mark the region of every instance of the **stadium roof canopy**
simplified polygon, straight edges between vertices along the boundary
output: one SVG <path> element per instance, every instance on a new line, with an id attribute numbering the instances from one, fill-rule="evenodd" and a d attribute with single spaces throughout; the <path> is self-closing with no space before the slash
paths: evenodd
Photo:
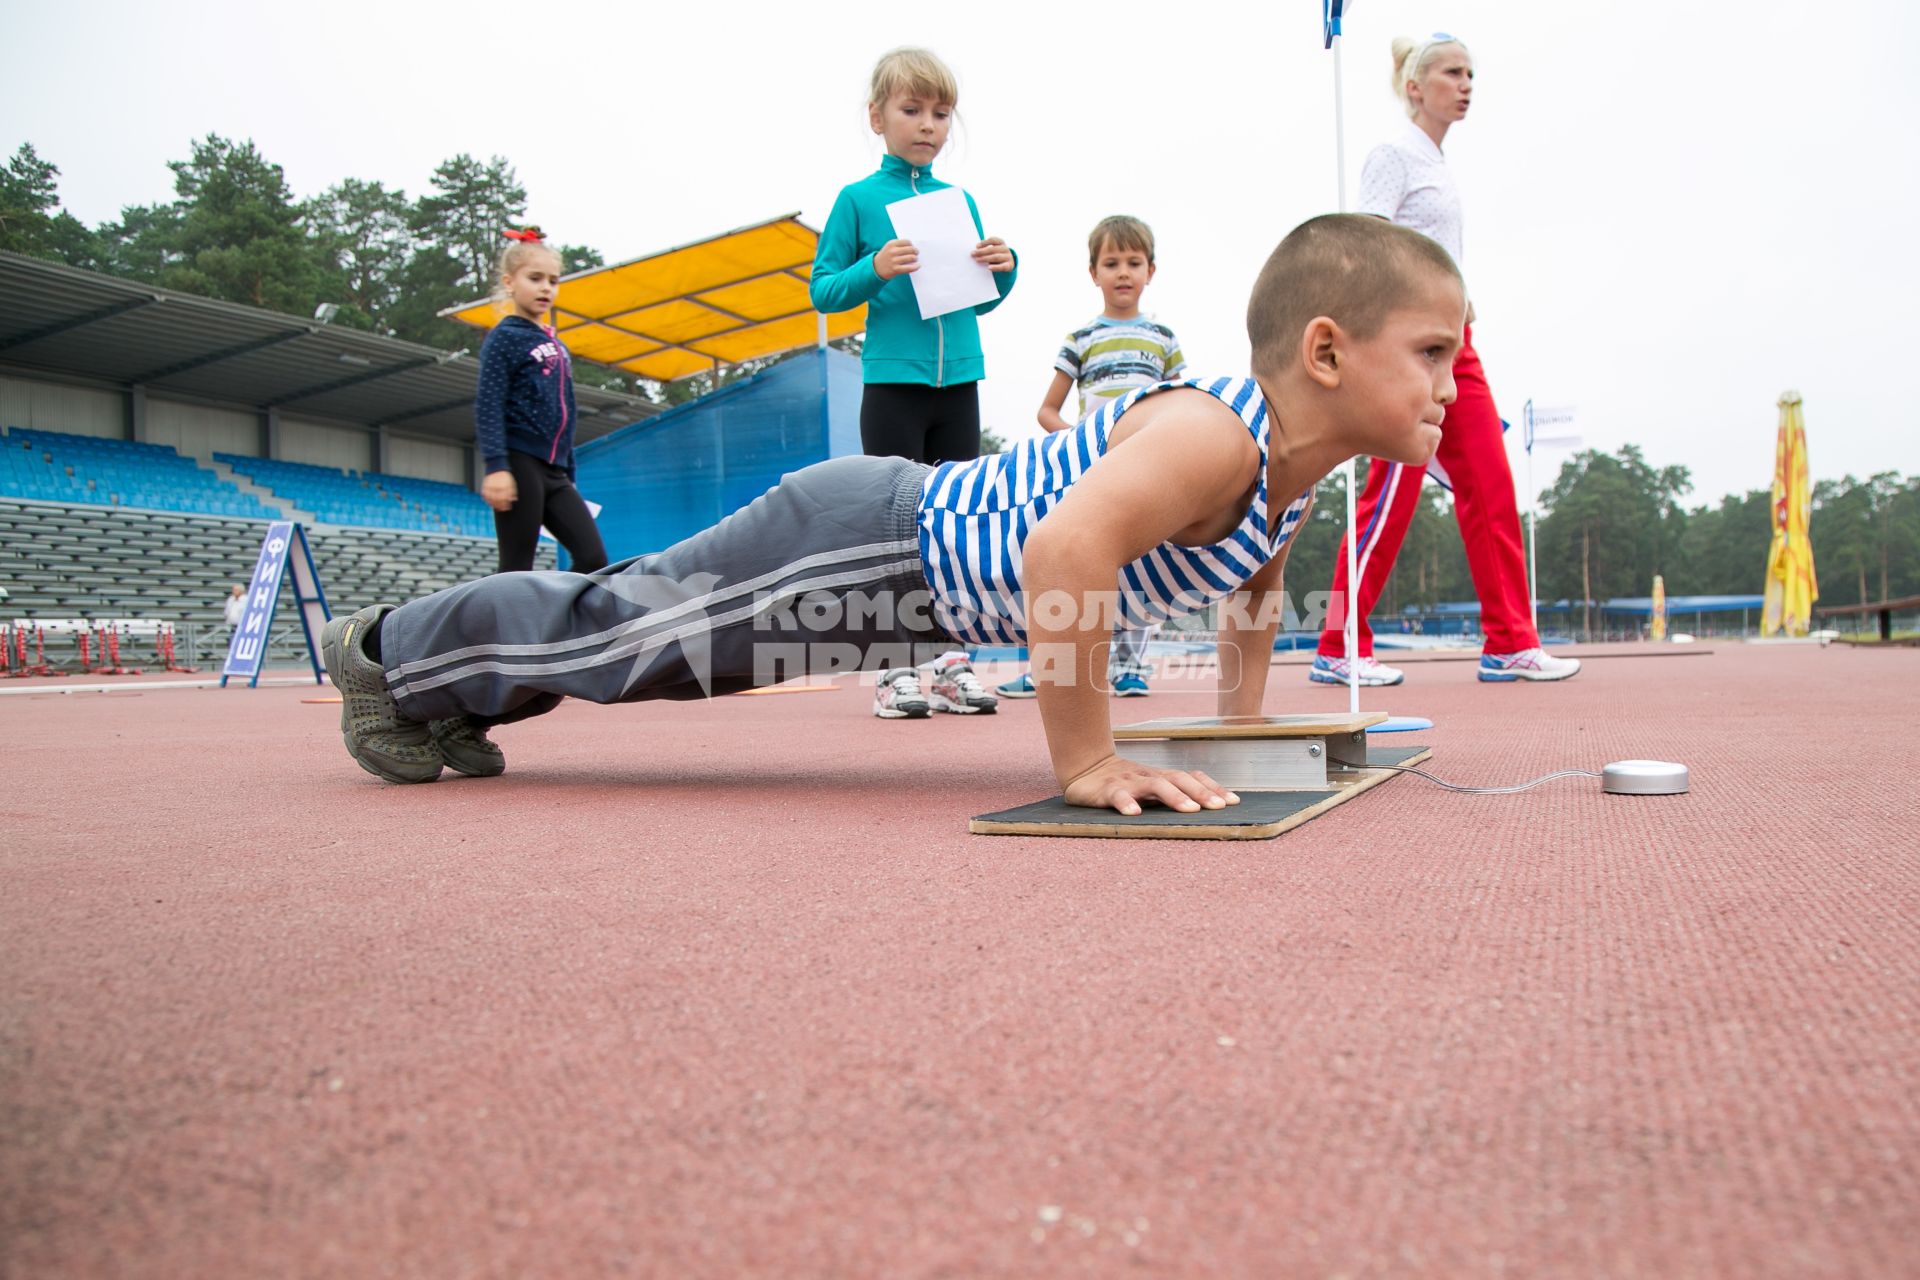
<path id="1" fill-rule="evenodd" d="M 0 290 L 10 303 L 0 314 L 0 369 L 66 374 L 169 393 L 393 429 L 411 435 L 470 441 L 478 367 L 464 352 L 451 352 L 276 312 L 184 294 L 12 253 L 0 252 Z M 591 439 L 658 412 L 657 406 L 639 397 L 577 385 L 580 440 Z"/>
<path id="2" fill-rule="evenodd" d="M 818 343 L 824 338 L 807 289 L 819 234 L 791 214 L 648 256 L 563 277 L 554 318 L 556 329 L 575 355 L 655 380 L 666 381 Z M 481 328 L 491 328 L 502 316 L 488 299 L 446 309 L 441 314 Z M 866 307 L 826 317 L 824 340 L 852 335 L 866 327 Z"/>

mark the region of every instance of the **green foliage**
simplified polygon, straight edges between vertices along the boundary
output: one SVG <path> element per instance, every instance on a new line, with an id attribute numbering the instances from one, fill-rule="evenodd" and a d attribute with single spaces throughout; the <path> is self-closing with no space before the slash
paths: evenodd
<path id="1" fill-rule="evenodd" d="M 390 334 L 396 332 L 395 323 L 407 282 L 407 267 L 415 249 L 410 226 L 411 208 L 404 191 L 386 189 L 383 184 L 348 178 L 310 200 L 306 207 L 306 222 L 329 275 L 327 292 L 341 307 L 333 322 Z"/>
<path id="2" fill-rule="evenodd" d="M 1814 485 L 1810 531 L 1822 601 L 1832 604 L 1858 603 L 1920 594 L 1920 476 L 1904 480 L 1897 472 L 1882 472 L 1860 482 L 1851 476 Z"/>
<path id="3" fill-rule="evenodd" d="M 393 336 L 443 349 L 465 349 L 476 354 L 484 341 L 484 333 L 467 325 L 437 316 L 441 309 L 464 301 L 461 263 L 437 245 L 416 246 L 402 270 L 398 294 L 389 313 Z"/>
<path id="4" fill-rule="evenodd" d="M 554 246 L 561 259 L 563 275 L 567 275 L 604 266 L 605 260 L 599 251 L 588 246 L 567 244 L 558 244 Z"/>
<path id="5" fill-rule="evenodd" d="M 177 220 L 173 206 L 168 205 L 124 206 L 119 222 L 102 223 L 96 232 L 103 271 L 148 284 L 157 284 L 172 258 L 172 239 Z"/>
<path id="6" fill-rule="evenodd" d="M 1385 585 L 1376 612 L 1395 615 L 1408 606 L 1426 606 L 1445 601 L 1458 601 L 1476 598 L 1451 500 L 1438 484 L 1425 485 L 1392 574 Z M 1421 480 L 1420 472 L 1408 467 L 1402 483 Z"/>
<path id="7" fill-rule="evenodd" d="M 1541 496 L 1547 511 L 1539 523 L 1538 563 L 1543 597 L 1574 599 L 1648 595 L 1655 574 L 1662 575 L 1668 595 L 1748 595 L 1761 593 L 1773 529 L 1771 491 L 1759 488 L 1685 511 L 1677 503 L 1687 486 L 1684 468 L 1652 469 L 1631 445 L 1611 456 L 1589 451 L 1567 461 L 1553 487 Z M 1813 486 L 1809 532 L 1823 603 L 1846 604 L 1920 593 L 1920 480 L 1885 471 L 1862 481 L 1850 476 Z"/>
<path id="8" fill-rule="evenodd" d="M 106 270 L 99 235 L 67 211 L 63 210 L 53 217 L 43 239 L 43 247 L 37 254 L 69 265 L 95 271 Z"/>
<path id="9" fill-rule="evenodd" d="M 504 230 L 523 223 L 528 198 L 513 166 L 503 157 L 493 156 L 484 164 L 465 152 L 442 163 L 433 173 L 431 193 L 421 199 L 412 212 L 412 230 L 421 241 L 453 259 L 461 269 L 458 284 L 465 296 L 445 300 L 442 305 L 471 300 L 493 291 L 498 260 L 505 245 Z"/>
<path id="10" fill-rule="evenodd" d="M 40 158 L 31 143 L 23 143 L 0 175 L 0 249 L 24 253 L 34 252 L 41 243 L 51 219 L 51 214 L 59 205 L 57 187 L 58 167 Z"/>
<path id="11" fill-rule="evenodd" d="M 1685 467 L 1653 468 L 1635 446 L 1610 455 L 1590 450 L 1569 460 L 1542 498 L 1537 557 L 1541 598 L 1578 600 L 1649 595 L 1655 574 L 1663 576 L 1668 596 L 1759 594 L 1772 532 L 1770 494 L 1760 489 L 1687 510 L 1679 502 L 1691 485 Z M 1811 535 L 1824 601 L 1836 604 L 1920 594 L 1920 480 L 1888 472 L 1863 480 L 1822 481 L 1813 492 Z M 1424 493 L 1374 616 L 1389 616 L 1411 606 L 1476 598 L 1448 498 L 1431 486 Z M 1288 555 L 1287 590 L 1303 606 L 1306 593 L 1329 589 L 1336 557 L 1344 553 L 1345 489 L 1337 474 L 1321 481 L 1311 517 Z"/>
<path id="12" fill-rule="evenodd" d="M 1663 576 L 1668 595 L 1703 594 L 1748 595 L 1761 593 L 1771 533 L 1770 491 L 1762 489 L 1722 498 L 1717 507 L 1700 506 L 1687 515 L 1674 568 Z M 1646 587 L 1625 594 L 1642 595 L 1651 591 L 1651 575 L 1645 573 Z M 1815 541 L 1816 559 L 1821 545 Z"/>
<path id="13" fill-rule="evenodd" d="M 309 235 L 302 206 L 294 200 L 281 167 L 266 160 L 250 140 L 239 144 L 212 134 L 193 144 L 191 159 L 171 162 L 177 198 L 166 234 L 168 254 L 158 282 L 166 287 L 298 315 L 311 315 L 329 284 L 324 243 Z"/>
<path id="14" fill-rule="evenodd" d="M 1398 613 L 1409 607 L 1472 599 L 1474 593 L 1450 499 L 1438 485 L 1426 485 L 1388 581 L 1374 609 L 1375 618 Z M 1337 561 L 1345 555 L 1346 495 L 1342 477 L 1337 471 L 1320 482 L 1310 517 L 1288 553 L 1285 588 L 1298 608 L 1305 610 L 1307 594 L 1331 590 Z M 1356 485 L 1363 492 L 1373 460 L 1364 458 L 1356 461 Z M 1410 467 L 1402 482 L 1414 480 L 1417 474 Z"/>
<path id="15" fill-rule="evenodd" d="M 1320 481 L 1316 489 L 1312 508 L 1303 527 L 1297 532 L 1289 550 L 1285 571 L 1284 588 L 1298 610 L 1306 611 L 1308 595 L 1330 591 L 1336 558 L 1342 554 L 1346 526 L 1344 483 L 1338 472 Z M 1364 487 L 1365 460 L 1357 465 Z"/>
<path id="16" fill-rule="evenodd" d="M 1677 501 L 1691 486 L 1686 468 L 1652 468 L 1637 446 L 1624 446 L 1615 456 L 1585 450 L 1566 462 L 1551 488 L 1541 498 L 1547 513 L 1537 524 L 1537 559 L 1540 597 L 1585 601 L 1649 593 L 1654 574 L 1667 574 L 1667 590 L 1674 594 L 1688 593 L 1674 579 L 1686 519 Z"/>
<path id="17" fill-rule="evenodd" d="M 58 167 L 39 157 L 31 143 L 23 143 L 0 173 L 0 250 L 22 253 L 89 268 L 98 266 L 99 250 L 95 234 L 60 206 L 57 187 Z"/>

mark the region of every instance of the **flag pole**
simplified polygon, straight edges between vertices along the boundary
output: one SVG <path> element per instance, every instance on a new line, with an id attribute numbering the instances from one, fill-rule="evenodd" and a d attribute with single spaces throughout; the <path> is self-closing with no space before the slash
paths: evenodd
<path id="1" fill-rule="evenodd" d="M 1348 457 L 1343 466 L 1346 500 L 1346 598 L 1342 603 L 1344 614 L 1343 643 L 1348 669 L 1349 713 L 1359 714 L 1358 656 L 1357 651 L 1358 621 L 1355 605 L 1358 598 L 1356 468 L 1354 458 Z M 1347 213 L 1344 160 L 1343 81 L 1339 38 L 1342 33 L 1342 21 L 1346 0 L 1323 0 L 1323 37 L 1333 54 L 1335 99 L 1337 212 Z"/>
<path id="2" fill-rule="evenodd" d="M 1526 458 L 1526 482 L 1529 499 L 1528 522 L 1528 582 L 1531 626 L 1538 637 L 1537 607 L 1537 535 L 1536 530 L 1537 496 L 1532 469 L 1532 460 L 1535 432 L 1533 401 L 1529 398 L 1524 407 L 1524 438 Z"/>

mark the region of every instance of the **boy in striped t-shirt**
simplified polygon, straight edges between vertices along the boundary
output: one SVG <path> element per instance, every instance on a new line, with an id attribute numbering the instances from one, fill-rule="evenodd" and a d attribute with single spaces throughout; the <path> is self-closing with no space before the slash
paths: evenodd
<path id="1" fill-rule="evenodd" d="M 1287 552 L 1320 478 L 1357 453 L 1424 467 L 1438 446 L 1465 319 L 1465 287 L 1447 251 L 1421 233 L 1364 215 L 1323 215 L 1294 229 L 1261 268 L 1246 310 L 1251 373 L 1134 388 L 1069 430 L 1025 439 L 1004 453 L 931 467 L 902 457 L 837 457 L 791 474 L 752 503 L 676 545 L 589 573 L 500 573 L 397 606 L 376 604 L 328 622 L 320 644 L 328 674 L 342 694 L 341 738 L 359 767 L 390 782 L 433 782 L 449 762 L 441 744 L 451 726 L 473 736 L 550 711 L 570 696 L 601 704 L 715 696 L 813 674 L 908 667 L 958 645 L 1027 644 L 1035 656 L 1040 712 L 1053 770 L 1069 803 L 1140 814 L 1143 800 L 1189 813 L 1239 800 L 1203 772 L 1160 769 L 1118 756 L 1100 668 L 1115 623 L 1138 628 L 1218 607 L 1219 715 L 1262 713 Z M 796 735 L 760 746 L 786 763 L 816 758 L 818 742 Z M 906 786 L 922 767 L 897 755 L 890 765 Z"/>
<path id="2" fill-rule="evenodd" d="M 1133 388 L 1173 380 L 1183 372 L 1187 364 L 1172 329 L 1140 314 L 1143 291 L 1156 273 L 1154 238 L 1149 227 L 1137 218 L 1116 214 L 1100 221 L 1089 236 L 1089 275 L 1103 294 L 1103 312 L 1091 322 L 1069 334 L 1055 360 L 1055 375 L 1037 416 L 1041 426 L 1049 432 L 1067 430 L 1107 402 Z M 1079 417 L 1071 422 L 1060 414 L 1068 392 L 1078 386 Z"/>
<path id="3" fill-rule="evenodd" d="M 1038 422 L 1048 433 L 1070 430 L 1075 424 L 1061 415 L 1068 393 L 1078 387 L 1079 421 L 1131 390 L 1179 378 L 1187 364 L 1171 328 L 1140 313 L 1141 297 L 1156 273 L 1154 237 L 1141 219 L 1117 214 L 1099 222 L 1089 236 L 1089 275 L 1103 294 L 1103 313 L 1068 335 L 1055 360 L 1055 375 L 1038 412 Z M 1135 697 L 1149 694 L 1146 648 L 1153 629 L 1115 628 L 1108 657 L 1108 684 L 1115 697 Z M 997 687 L 1000 696 L 1017 699 L 1037 696 L 1030 671 Z"/>

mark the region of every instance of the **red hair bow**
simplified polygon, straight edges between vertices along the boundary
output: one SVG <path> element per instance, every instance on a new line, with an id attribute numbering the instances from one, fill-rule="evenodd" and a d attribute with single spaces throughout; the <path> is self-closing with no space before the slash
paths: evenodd
<path id="1" fill-rule="evenodd" d="M 539 227 L 533 226 L 517 230 L 509 229 L 504 232 L 506 238 L 526 243 L 542 243 L 545 238 L 543 233 Z"/>

